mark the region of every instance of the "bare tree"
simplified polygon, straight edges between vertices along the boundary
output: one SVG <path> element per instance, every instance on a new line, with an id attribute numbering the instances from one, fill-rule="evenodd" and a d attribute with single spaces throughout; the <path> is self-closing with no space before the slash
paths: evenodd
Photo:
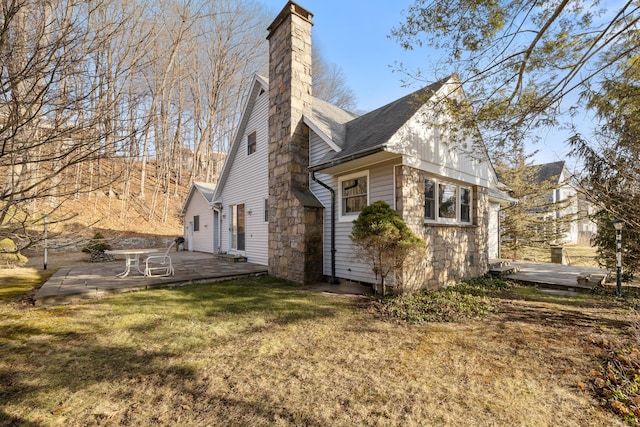
<path id="1" fill-rule="evenodd" d="M 114 211 L 114 201 L 119 199 L 119 218 L 126 219 L 134 215 L 161 222 L 173 215 L 171 198 L 183 198 L 193 179 L 214 182 L 234 134 L 252 75 L 265 69 L 267 61 L 266 24 L 270 18 L 261 4 L 252 0 L 47 0 L 8 0 L 1 3 L 0 50 L 0 237 L 10 237 L 20 242 L 20 250 L 40 239 L 44 217 L 51 222 L 68 220 L 62 212 L 67 200 L 91 199 L 95 216 L 110 216 Z M 333 83 L 326 85 L 327 100 L 344 83 L 338 68 L 324 67 L 318 59 L 318 75 L 326 74 Z M 333 101 L 344 104 L 346 98 L 335 97 Z"/>
<path id="2" fill-rule="evenodd" d="M 312 52 L 313 74 L 313 85 L 312 89 L 314 96 L 346 110 L 353 110 L 356 106 L 356 98 L 353 92 L 347 85 L 345 76 L 343 70 L 335 64 L 328 63 L 322 55 L 319 49 L 314 47 Z"/>
<path id="3" fill-rule="evenodd" d="M 551 1 L 499 0 L 486 2 L 475 0 L 416 0 L 406 12 L 406 19 L 392 31 L 392 35 L 405 49 L 417 49 L 425 45 L 438 51 L 438 60 L 428 63 L 432 68 L 425 78 L 425 70 L 411 70 L 400 66 L 410 80 L 432 80 L 434 74 L 442 76 L 458 72 L 471 108 L 461 109 L 456 105 L 457 121 L 470 128 L 481 127 L 487 144 L 494 149 L 500 150 L 527 137 L 532 139 L 537 128 L 565 126 L 576 110 L 578 94 L 596 83 L 603 71 L 615 69 L 618 64 L 638 60 L 634 55 L 640 46 L 637 27 L 640 23 L 640 6 L 637 1 L 602 2 L 597 0 L 567 0 Z"/>
<path id="4" fill-rule="evenodd" d="M 59 1 L 11 0 L 2 2 L 1 9 L 3 25 L 0 29 L 1 82 L 0 89 L 0 175 L 5 178 L 0 189 L 0 236 L 14 238 L 20 242 L 19 248 L 30 245 L 34 240 L 33 227 L 49 215 L 58 210 L 62 201 L 76 193 L 77 188 L 61 187 L 59 179 L 64 172 L 84 162 L 100 158 L 104 153 L 103 140 L 114 137 L 111 129 L 95 132 L 101 127 L 100 119 L 91 109 L 90 101 L 95 95 L 95 88 L 86 84 L 88 77 L 95 74 L 97 70 L 86 67 L 83 57 L 99 49 L 100 40 L 88 33 L 87 18 L 94 10 L 81 1 Z"/>

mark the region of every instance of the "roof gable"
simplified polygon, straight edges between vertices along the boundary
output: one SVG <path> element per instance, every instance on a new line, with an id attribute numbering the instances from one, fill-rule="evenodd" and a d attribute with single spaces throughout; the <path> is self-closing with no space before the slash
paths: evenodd
<path id="1" fill-rule="evenodd" d="M 213 198 L 215 199 L 219 198 L 229 176 L 230 171 L 235 159 L 250 117 L 253 111 L 257 98 L 264 93 L 268 93 L 268 79 L 256 74 L 250 87 L 250 91 L 241 114 L 240 120 L 223 166 Z"/>
<path id="2" fill-rule="evenodd" d="M 185 215 L 188 207 L 192 199 L 195 194 L 199 194 L 211 205 L 213 204 L 215 189 L 216 188 L 214 184 L 207 183 L 201 182 L 193 182 L 188 195 L 181 211 L 181 215 Z"/>
<path id="3" fill-rule="evenodd" d="M 386 144 L 397 131 L 441 88 L 446 81 L 446 79 L 432 84 L 355 119 L 347 124 L 346 144 L 340 155 L 347 155 L 369 150 Z"/>
<path id="4" fill-rule="evenodd" d="M 401 128 L 415 116 L 418 111 L 422 108 L 448 83 L 455 77 L 450 76 L 407 95 L 386 105 L 354 119 L 346 123 L 346 131 L 345 140 L 342 146 L 342 150 L 329 154 L 311 167 L 312 170 L 321 170 L 330 165 L 335 165 L 348 160 L 386 151 L 391 151 L 388 145 Z"/>
<path id="5" fill-rule="evenodd" d="M 325 101 L 318 98 L 312 98 L 312 111 L 309 117 L 305 116 L 304 119 L 305 123 L 327 143 L 335 151 L 341 151 L 345 141 L 346 133 L 347 123 L 358 117 L 357 115 L 346 111 Z"/>

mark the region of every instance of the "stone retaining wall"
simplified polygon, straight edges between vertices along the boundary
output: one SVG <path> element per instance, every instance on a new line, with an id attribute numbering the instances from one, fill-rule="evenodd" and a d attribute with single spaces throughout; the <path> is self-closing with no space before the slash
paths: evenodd
<path id="1" fill-rule="evenodd" d="M 168 247 L 174 240 L 178 236 L 145 236 L 143 237 L 126 237 L 106 238 L 113 249 L 153 248 L 157 248 Z M 55 239 L 48 239 L 47 246 L 49 253 L 74 253 L 81 252 L 84 247 L 88 244 L 91 239 L 87 238 L 59 238 Z M 26 252 L 33 253 L 42 253 L 45 244 L 41 242 L 30 249 Z"/>

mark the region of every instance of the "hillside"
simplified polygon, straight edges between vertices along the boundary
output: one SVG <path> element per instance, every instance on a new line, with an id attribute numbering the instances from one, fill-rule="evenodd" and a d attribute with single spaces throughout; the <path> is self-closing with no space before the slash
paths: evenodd
<path id="1" fill-rule="evenodd" d="M 50 237 L 88 237 L 98 232 L 108 237 L 147 235 L 183 235 L 182 219 L 179 214 L 189 190 L 191 181 L 189 173 L 183 171 L 178 177 L 173 172 L 166 193 L 167 184 L 158 184 L 153 165 L 149 167 L 145 179 L 144 196 L 140 196 L 140 187 L 141 173 L 139 165 L 134 165 L 126 175 L 121 169 L 121 162 L 115 160 L 112 164 L 102 165 L 101 173 L 92 175 L 93 182 L 97 180 L 98 175 L 110 184 L 89 192 L 81 192 L 69 198 L 56 200 L 60 205 L 54 214 L 50 215 L 49 224 Z M 59 186 L 62 190 L 74 184 L 75 176 L 62 176 Z"/>
<path id="2" fill-rule="evenodd" d="M 146 199 L 151 199 L 151 195 L 143 199 L 133 197 L 125 201 L 116 197 L 98 193 L 79 200 L 71 200 L 64 203 L 62 210 L 66 215 L 75 217 L 70 221 L 66 222 L 52 231 L 67 234 L 91 235 L 98 231 L 107 237 L 127 235 L 155 234 L 160 235 L 182 235 L 182 219 L 179 214 L 184 202 L 188 189 L 183 189 L 178 196 L 171 196 L 168 201 L 168 214 L 165 220 L 161 217 L 162 212 L 156 208 L 156 212 L 151 213 L 150 204 Z"/>

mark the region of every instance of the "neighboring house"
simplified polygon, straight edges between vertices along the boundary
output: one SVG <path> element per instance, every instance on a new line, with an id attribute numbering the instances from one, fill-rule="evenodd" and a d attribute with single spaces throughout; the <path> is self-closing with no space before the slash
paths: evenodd
<path id="1" fill-rule="evenodd" d="M 513 203 L 517 203 L 517 200 L 509 196 L 505 186 L 497 181 L 495 174 L 493 174 L 488 191 L 489 198 L 488 225 L 488 235 L 487 239 L 488 253 L 489 260 L 496 260 L 500 258 L 501 248 L 501 226 L 502 208 Z"/>
<path id="2" fill-rule="evenodd" d="M 547 213 L 550 219 L 560 220 L 563 218 L 571 218 L 566 225 L 565 237 L 561 243 L 576 244 L 589 244 L 591 237 L 596 234 L 597 228 L 594 222 L 589 219 L 592 208 L 590 204 L 576 189 L 571 183 L 571 176 L 566 167 L 564 161 L 555 162 L 531 166 L 537 169 L 535 175 L 535 180 L 537 183 L 548 182 L 555 186 L 548 196 L 549 203 L 560 203 L 563 207 Z"/>
<path id="3" fill-rule="evenodd" d="M 463 96 L 455 76 L 442 80 L 360 117 L 313 97 L 311 91 L 311 14 L 294 2 L 289 2 L 268 29 L 270 57 L 269 78 L 255 76 L 233 141 L 214 192 L 203 184 L 194 184 L 183 210 L 188 240 L 193 240 L 192 250 L 238 254 L 247 257 L 248 261 L 268 266 L 269 274 L 301 283 L 310 283 L 325 277 L 375 283 L 378 279 L 355 252 L 349 238 L 353 221 L 364 206 L 382 199 L 397 210 L 411 229 L 427 241 L 427 256 L 397 274 L 392 282 L 407 287 L 440 287 L 487 273 L 490 252 L 497 254 L 498 204 L 508 200 L 498 188 L 495 173 L 483 149 L 471 156 L 463 147 L 483 146 L 478 134 L 469 139 L 452 141 L 438 124 L 444 119 L 436 107 L 440 99 L 446 96 Z M 489 239 L 489 229 L 496 231 L 493 239 Z M 495 248 L 489 249 L 489 240 L 494 241 Z M 200 228 L 195 231 L 196 215 Z"/>

